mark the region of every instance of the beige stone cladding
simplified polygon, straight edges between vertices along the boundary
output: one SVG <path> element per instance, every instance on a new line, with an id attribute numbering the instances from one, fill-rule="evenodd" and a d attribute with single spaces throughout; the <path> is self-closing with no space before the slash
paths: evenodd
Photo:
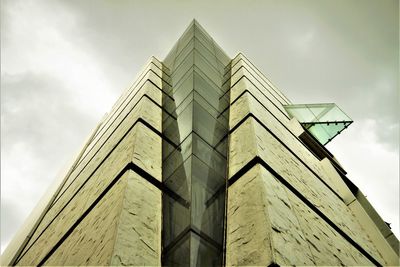
<path id="1" fill-rule="evenodd" d="M 299 131 L 293 126 L 294 122 L 287 115 L 282 105 L 289 103 L 287 99 L 273 88 L 244 56 L 239 54 L 232 63 L 229 152 L 229 177 L 231 185 L 228 189 L 227 244 L 227 265 L 240 265 L 240 262 L 252 265 L 267 265 L 271 262 L 284 265 L 295 265 L 324 264 L 330 265 L 347 264 L 387 264 L 386 259 L 371 240 L 368 232 L 363 229 L 356 217 L 346 204 L 343 199 L 354 200 L 343 181 L 336 175 L 309 150 L 302 143 L 295 133 Z M 245 192 L 244 186 L 234 186 L 244 178 L 243 173 L 260 161 L 288 184 L 279 184 L 282 192 L 287 192 L 287 215 L 293 224 L 290 228 L 280 229 L 278 221 L 274 226 L 275 215 L 284 219 L 283 209 L 276 213 L 272 212 L 274 208 L 270 198 L 264 196 L 254 200 L 253 195 Z M 267 242 L 270 247 L 260 245 L 260 249 L 265 249 L 265 254 L 257 251 L 260 261 L 256 262 L 250 252 L 252 244 L 257 248 L 259 242 Z M 237 220 L 234 214 L 241 210 L 241 205 L 248 205 L 245 218 L 248 222 L 237 225 Z M 252 231 L 258 231 L 263 224 L 267 225 L 267 229 L 260 232 L 254 237 L 260 241 L 252 242 L 246 238 Z M 261 210 L 252 210 L 250 202 L 264 207 L 266 219 L 259 218 Z M 271 186 L 275 179 L 262 179 L 257 174 L 254 183 L 258 180 L 258 185 L 265 184 Z M 326 253 L 331 247 L 333 239 L 338 247 L 336 253 Z M 296 256 L 296 246 L 305 251 L 302 256 Z M 250 221 L 255 215 L 260 223 Z M 250 249 L 239 249 L 240 244 L 245 245 Z M 310 228 L 310 224 L 315 228 L 314 234 Z M 305 239 L 307 246 L 302 243 Z M 246 196 L 251 197 L 250 201 Z M 234 240 L 238 240 L 236 245 Z"/>
<path id="2" fill-rule="evenodd" d="M 273 263 L 286 266 L 291 265 L 309 266 L 316 265 L 334 266 L 343 265 L 374 265 L 340 236 L 325 222 L 292 193 L 285 188 L 279 181 L 260 164 L 256 164 L 229 188 L 228 201 L 227 248 L 227 266 L 260 265 L 267 266 Z"/>
<path id="3" fill-rule="evenodd" d="M 164 82 L 161 77 L 167 77 L 162 71 L 162 64 L 153 57 L 138 80 L 123 95 L 103 121 L 89 144 L 66 180 L 55 200 L 15 262 L 18 265 L 35 265 L 39 264 L 52 265 L 107 265 L 111 264 L 144 265 L 161 265 L 161 142 L 162 88 Z"/>
<path id="4" fill-rule="evenodd" d="M 45 265 L 94 265 L 155 266 L 160 264 L 161 246 L 160 233 L 161 221 L 161 195 L 159 189 L 132 171 L 127 171 L 116 184 L 71 234 L 45 263 Z"/>

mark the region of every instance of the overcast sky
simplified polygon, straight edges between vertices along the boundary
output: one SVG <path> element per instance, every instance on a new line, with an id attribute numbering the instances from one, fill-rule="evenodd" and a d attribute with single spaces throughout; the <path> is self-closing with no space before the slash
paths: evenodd
<path id="1" fill-rule="evenodd" d="M 399 34 L 398 1 L 383 0 L 335 1 L 163 1 L 31 1 L 1 0 L 1 252 L 60 170 L 77 151 L 85 139 L 123 91 L 133 81 L 152 54 L 162 61 L 193 18 L 197 19 L 222 48 L 233 58 L 238 52 L 242 52 L 294 103 L 336 102 L 355 122 L 327 146 L 348 172 L 348 176 L 364 193 L 385 221 L 392 223 L 393 230 L 399 238 Z"/>

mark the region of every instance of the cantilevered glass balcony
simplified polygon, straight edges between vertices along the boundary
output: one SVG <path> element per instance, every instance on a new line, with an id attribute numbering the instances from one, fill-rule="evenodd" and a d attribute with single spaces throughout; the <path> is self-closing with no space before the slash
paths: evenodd
<path id="1" fill-rule="evenodd" d="M 322 145 L 326 145 L 328 143 L 336 136 L 349 126 L 353 122 L 351 118 L 346 115 L 336 104 L 332 103 L 322 103 L 318 104 L 300 104 L 286 105 L 284 106 L 289 115 L 296 118 L 308 132 L 312 134 Z"/>

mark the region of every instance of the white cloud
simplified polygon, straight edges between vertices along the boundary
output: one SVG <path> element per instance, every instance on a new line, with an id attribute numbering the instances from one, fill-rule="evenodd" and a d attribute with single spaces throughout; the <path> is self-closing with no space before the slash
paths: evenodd
<path id="1" fill-rule="evenodd" d="M 5 22 L 7 30 L 4 34 L 4 44 L 2 44 L 2 52 L 5 56 L 2 60 L 2 73 L 13 75 L 28 72 L 33 72 L 40 75 L 47 74 L 63 82 L 62 86 L 68 88 L 74 96 L 72 100 L 74 105 L 88 114 L 97 114 L 103 112 L 107 107 L 111 107 L 113 101 L 117 96 L 112 90 L 107 75 L 103 70 L 91 51 L 81 47 L 79 40 L 70 39 L 67 34 L 80 26 L 76 24 L 76 18 L 69 12 L 60 8 L 56 8 L 54 13 L 52 6 L 38 5 L 36 1 L 16 2 L 14 8 L 6 8 L 6 14 L 10 19 Z M 91 98 L 94 101 L 86 101 Z"/>
<path id="2" fill-rule="evenodd" d="M 308 30 L 300 34 L 295 34 L 292 38 L 291 42 L 290 42 L 295 50 L 294 53 L 295 54 L 303 56 L 306 55 L 310 56 L 309 53 L 313 51 L 314 47 L 313 42 L 314 42 L 315 32 L 314 30 Z"/>
<path id="3" fill-rule="evenodd" d="M 2 14 L 7 18 L 2 20 L 2 32 L 1 119 L 2 144 L 1 171 L 1 201 L 8 204 L 2 210 L 2 252 L 4 245 L 19 227 L 43 194 L 61 167 L 73 154 L 104 113 L 111 107 L 117 95 L 109 89 L 108 76 L 104 74 L 94 56 L 65 35 L 67 31 L 76 27 L 74 17 L 66 11 L 53 12 L 50 6 L 37 4 L 37 1 L 15 1 L 2 8 Z M 9 224 L 8 218 L 15 221 Z"/>
<path id="4" fill-rule="evenodd" d="M 364 120 L 356 122 L 333 140 L 328 146 L 331 151 L 348 172 L 348 178 L 357 185 L 385 221 L 392 223 L 392 229 L 396 236 L 400 236 L 399 228 L 400 229 L 398 213 L 400 209 L 399 202 L 399 180 L 394 178 L 399 177 L 399 167 L 398 169 L 399 156 L 397 152 L 392 150 L 388 150 L 385 145 L 379 142 L 375 133 L 379 131 L 379 127 L 376 121 L 372 120 Z"/>

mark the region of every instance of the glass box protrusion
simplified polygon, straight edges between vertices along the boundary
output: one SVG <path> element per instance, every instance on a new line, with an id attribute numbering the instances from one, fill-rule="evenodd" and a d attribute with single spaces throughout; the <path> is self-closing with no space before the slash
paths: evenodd
<path id="1" fill-rule="evenodd" d="M 309 133 L 311 133 L 322 145 L 326 145 L 328 143 L 336 136 L 349 126 L 353 121 L 350 117 L 345 114 L 336 104 L 332 103 L 320 103 L 316 104 L 299 104 L 285 105 L 284 108 L 292 118 L 295 117 Z"/>

